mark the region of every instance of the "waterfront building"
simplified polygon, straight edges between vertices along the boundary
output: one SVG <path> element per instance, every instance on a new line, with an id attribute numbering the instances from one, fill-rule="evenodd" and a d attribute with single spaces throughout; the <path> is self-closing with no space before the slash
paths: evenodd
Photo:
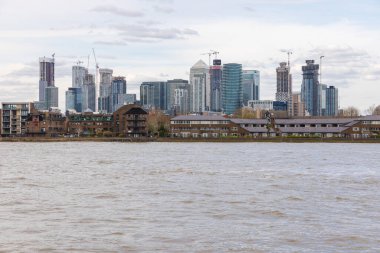
<path id="1" fill-rule="evenodd" d="M 242 83 L 243 87 L 243 103 L 246 107 L 248 105 L 248 101 L 251 100 L 259 100 L 260 98 L 260 72 L 256 70 L 243 70 L 242 79 L 243 79 Z"/>
<path id="2" fill-rule="evenodd" d="M 329 118 L 296 118 L 274 119 L 269 130 L 267 126 L 269 122 L 265 119 L 240 119 L 204 116 L 200 115 L 185 115 L 172 118 L 170 124 L 170 132 L 172 137 L 193 138 L 208 138 L 225 137 L 229 136 L 234 137 L 251 137 L 255 138 L 280 136 L 283 137 L 293 137 L 338 138 L 368 138 L 380 135 L 380 115 L 374 116 L 368 116 L 356 118 L 339 118 L 335 117 Z"/>
<path id="3" fill-rule="evenodd" d="M 26 122 L 26 136 L 42 136 L 55 137 L 63 135 L 66 133 L 66 118 L 62 114 L 60 110 L 53 109 L 40 111 L 35 109 L 33 105 L 31 111 L 28 115 Z"/>
<path id="4" fill-rule="evenodd" d="M 82 96 L 82 88 L 69 88 L 67 92 L 66 90 L 66 111 L 73 110 L 74 110 L 77 112 L 81 112 L 83 111 L 82 102 L 83 101 Z"/>
<path id="5" fill-rule="evenodd" d="M 190 92 L 189 82 L 186 80 L 179 79 L 175 79 L 173 80 L 168 80 L 167 83 L 167 109 L 172 115 L 183 114 L 187 114 L 189 111 L 190 104 L 189 103 L 189 90 Z"/>
<path id="6" fill-rule="evenodd" d="M 222 84 L 222 70 L 221 61 L 220 59 L 216 59 L 214 60 L 213 61 L 213 66 L 210 67 L 210 97 L 210 101 L 211 111 L 217 112 L 221 112 L 222 108 L 221 97 L 222 90 L 221 92 Z"/>
<path id="7" fill-rule="evenodd" d="M 124 104 L 124 100 L 123 99 L 126 94 L 127 90 L 127 83 L 125 79 L 125 77 L 114 77 L 111 84 L 110 103 L 110 112 L 112 113 L 117 110 L 120 106 Z"/>
<path id="8" fill-rule="evenodd" d="M 242 65 L 235 63 L 223 64 L 222 83 L 222 108 L 223 112 L 229 115 L 235 113 L 237 109 L 241 108 L 243 105 L 242 82 Z"/>
<path id="9" fill-rule="evenodd" d="M 31 103 L 21 102 L 10 102 L 6 103 L 2 103 L 1 128 L 1 136 L 15 136 L 24 135 L 26 132 L 26 123 L 27 117 L 31 107 Z"/>
<path id="10" fill-rule="evenodd" d="M 280 102 L 284 102 L 288 104 L 288 114 L 290 117 L 293 115 L 292 108 L 292 76 L 290 73 L 290 66 L 285 62 L 281 62 L 279 67 L 276 69 L 277 77 L 277 85 L 276 100 Z"/>
<path id="11" fill-rule="evenodd" d="M 305 108 L 309 115 L 314 116 L 321 116 L 321 105 L 320 92 L 321 88 L 318 81 L 319 73 L 319 64 L 315 64 L 313 60 L 306 60 L 306 66 L 302 66 L 303 76 L 303 80 L 301 88 L 301 98 L 305 105 Z"/>
<path id="12" fill-rule="evenodd" d="M 305 116 L 305 108 L 304 103 L 301 99 L 301 93 L 299 92 L 294 92 L 292 96 L 292 108 L 293 116 L 296 117 L 301 117 Z"/>
<path id="13" fill-rule="evenodd" d="M 210 107 L 210 72 L 209 67 L 204 61 L 200 60 L 190 69 L 190 112 L 201 113 L 205 111 L 209 111 Z"/>
<path id="14" fill-rule="evenodd" d="M 141 106 L 131 104 L 129 105 L 125 105 L 121 107 L 113 113 L 113 132 L 115 136 L 124 137 L 143 137 L 148 135 L 147 120 L 148 112 L 141 108 Z"/>
<path id="15" fill-rule="evenodd" d="M 83 113 L 73 113 L 67 114 L 67 118 L 66 125 L 67 133 L 71 135 L 82 136 L 88 136 L 108 134 L 112 135 L 113 127 L 113 118 L 112 114 L 106 114 L 98 113 L 87 112 Z"/>
<path id="16" fill-rule="evenodd" d="M 166 111 L 167 109 L 167 82 L 143 82 L 140 86 L 140 102 L 144 109 L 150 110 L 154 110 L 158 109 L 159 110 Z"/>
<path id="17" fill-rule="evenodd" d="M 99 75 L 100 79 L 99 88 L 98 109 L 99 112 L 103 113 L 107 113 L 111 111 L 110 97 L 111 91 L 112 78 L 113 70 L 111 69 L 106 69 L 103 68 L 99 69 Z"/>

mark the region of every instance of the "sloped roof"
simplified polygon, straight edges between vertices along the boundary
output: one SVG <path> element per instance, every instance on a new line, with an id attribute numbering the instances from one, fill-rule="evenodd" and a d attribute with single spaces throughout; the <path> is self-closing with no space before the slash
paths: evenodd
<path id="1" fill-rule="evenodd" d="M 200 60 L 191 67 L 193 68 L 209 68 L 209 66 L 202 60 Z"/>
<path id="2" fill-rule="evenodd" d="M 230 121 L 230 119 L 226 118 L 223 117 L 218 115 L 212 116 L 194 115 L 181 115 L 183 116 L 178 116 L 171 119 L 171 121 Z"/>

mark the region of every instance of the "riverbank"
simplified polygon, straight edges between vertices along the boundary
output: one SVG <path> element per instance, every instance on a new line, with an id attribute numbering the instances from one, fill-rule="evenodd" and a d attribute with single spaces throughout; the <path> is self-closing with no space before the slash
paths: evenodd
<path id="1" fill-rule="evenodd" d="M 72 138 L 54 137 L 12 137 L 8 138 L 0 138 L 0 142 L 170 142 L 181 143 L 179 142 L 190 143 L 210 142 L 217 143 L 230 143 L 253 142 L 263 142 L 286 143 L 380 143 L 380 138 L 374 139 L 353 139 L 335 138 L 291 137 L 282 137 L 260 138 L 133 138 L 107 137 L 76 137 Z"/>

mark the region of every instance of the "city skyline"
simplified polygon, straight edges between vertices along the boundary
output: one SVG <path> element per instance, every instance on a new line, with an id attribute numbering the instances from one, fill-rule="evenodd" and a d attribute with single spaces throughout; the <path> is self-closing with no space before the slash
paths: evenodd
<path id="1" fill-rule="evenodd" d="M 287 61 L 286 50 L 292 50 L 291 65 L 291 72 L 293 76 L 293 91 L 300 91 L 302 80 L 301 67 L 307 59 L 318 61 L 320 56 L 324 54 L 323 67 L 323 83 L 339 88 L 340 106 L 344 107 L 352 105 L 364 110 L 373 104 L 378 104 L 378 85 L 380 77 L 380 67 L 376 45 L 379 38 L 376 28 L 380 21 L 378 15 L 380 4 L 373 1 L 363 1 L 359 3 L 352 1 L 336 1 L 332 3 L 325 1 L 210 1 L 201 5 L 205 8 L 195 8 L 199 2 L 195 1 L 187 3 L 173 0 L 115 1 L 102 2 L 98 1 L 82 1 L 73 6 L 55 1 L 38 1 L 32 2 L 2 0 L 0 4 L 1 37 L 0 50 L 2 57 L 0 61 L 0 101 L 31 101 L 38 100 L 38 57 L 56 55 L 56 75 L 55 86 L 59 88 L 59 106 L 63 109 L 65 104 L 64 91 L 71 86 L 71 69 L 79 59 L 87 66 L 87 57 L 95 47 L 100 68 L 112 68 L 118 75 L 126 76 L 128 84 L 128 93 L 139 93 L 140 84 L 144 81 L 163 81 L 180 78 L 189 80 L 189 68 L 200 59 L 208 63 L 208 56 L 200 55 L 212 49 L 218 50 L 223 63 L 235 62 L 243 64 L 243 69 L 258 69 L 261 74 L 261 99 L 273 99 L 276 91 L 276 68 L 280 62 Z M 52 13 L 37 9 L 44 2 L 47 9 L 61 9 Z M 95 64 L 91 55 L 89 72 L 94 73 Z M 323 13 L 322 18 L 317 18 L 317 13 Z"/>

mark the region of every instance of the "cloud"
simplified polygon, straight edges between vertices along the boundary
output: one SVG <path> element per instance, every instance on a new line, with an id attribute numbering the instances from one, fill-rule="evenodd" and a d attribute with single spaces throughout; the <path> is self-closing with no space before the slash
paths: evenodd
<path id="1" fill-rule="evenodd" d="M 131 11 L 123 9 L 113 6 L 103 5 L 105 6 L 98 6 L 92 9 L 91 10 L 91 11 L 96 12 L 112 14 L 127 17 L 141 17 L 145 15 L 141 12 L 137 11 Z"/>
<path id="2" fill-rule="evenodd" d="M 126 24 L 128 25 L 115 25 L 114 28 L 118 30 L 120 35 L 125 41 L 138 42 L 154 42 L 163 40 L 185 39 L 189 36 L 194 36 L 199 35 L 197 31 L 187 28 L 183 29 L 173 28 L 160 28 L 142 25 L 138 24 L 132 25 Z"/>
<path id="3" fill-rule="evenodd" d="M 122 41 L 96 41 L 93 43 L 99 45 L 114 46 L 126 46 L 127 44 L 126 42 Z"/>
<path id="4" fill-rule="evenodd" d="M 157 12 L 159 12 L 169 14 L 174 12 L 174 9 L 169 7 L 159 6 L 157 5 L 152 8 Z"/>

